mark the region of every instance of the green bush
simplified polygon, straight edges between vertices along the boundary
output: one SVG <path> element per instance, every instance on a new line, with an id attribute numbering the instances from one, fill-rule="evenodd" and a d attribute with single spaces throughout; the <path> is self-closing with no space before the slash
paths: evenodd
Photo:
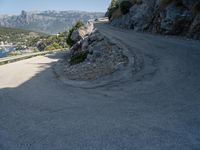
<path id="1" fill-rule="evenodd" d="M 39 52 L 39 49 L 38 48 L 34 48 L 33 51 L 33 52 L 37 53 L 35 52 Z"/>
<path id="2" fill-rule="evenodd" d="M 112 0 L 109 8 L 118 8 L 119 6 L 119 0 Z"/>
<path id="3" fill-rule="evenodd" d="M 19 50 L 23 50 L 24 48 L 22 45 L 18 44 L 15 50 L 18 51 Z"/>
<path id="4" fill-rule="evenodd" d="M 36 47 L 37 45 L 37 49 L 40 51 L 49 50 L 57 49 L 66 48 L 68 47 L 67 40 L 68 32 L 66 31 L 61 33 L 60 33 L 57 35 L 53 35 L 42 37 L 38 39 L 34 39 L 32 40 L 36 42 L 32 42 L 34 43 L 32 46 L 32 47 Z M 38 45 L 38 41 L 40 41 L 39 43 Z M 30 46 L 32 45 L 28 45 Z"/>
<path id="5" fill-rule="evenodd" d="M 61 47 L 58 43 L 54 43 L 50 45 L 45 48 L 45 51 L 50 51 L 58 49 L 62 49 L 62 45 Z"/>
<path id="6" fill-rule="evenodd" d="M 127 12 L 128 14 L 131 7 L 132 7 L 132 3 L 131 2 L 127 0 L 128 1 L 122 1 L 120 4 L 120 9 L 123 15 L 127 14 Z"/>
<path id="7" fill-rule="evenodd" d="M 87 58 L 88 52 L 86 51 L 81 51 L 79 52 L 75 53 L 77 54 L 72 55 L 71 59 L 70 60 L 70 64 L 72 65 L 77 64 L 82 62 Z"/>
<path id="8" fill-rule="evenodd" d="M 75 29 L 73 26 L 68 32 L 67 40 L 67 44 L 71 47 L 72 47 L 74 43 L 73 42 L 71 39 L 71 37 L 72 33 L 76 30 Z"/>
<path id="9" fill-rule="evenodd" d="M 73 26 L 72 27 L 68 32 L 67 41 L 67 43 L 70 47 L 73 46 L 74 43 L 73 42 L 71 39 L 71 36 L 73 32 L 77 30 L 83 26 L 84 26 L 84 23 L 81 21 L 77 21 L 77 23 Z"/>
<path id="10" fill-rule="evenodd" d="M 78 29 L 83 26 L 84 26 L 84 23 L 83 22 L 79 20 L 80 21 L 77 21 L 74 27 L 77 29 Z"/>
<path id="11" fill-rule="evenodd" d="M 112 17 L 112 15 L 119 7 L 119 0 L 112 0 L 111 5 L 110 5 L 106 14 L 106 15 L 109 19 L 109 21 Z"/>
<path id="12" fill-rule="evenodd" d="M 8 54 L 9 57 L 21 55 L 21 52 L 19 51 L 13 51 Z"/>

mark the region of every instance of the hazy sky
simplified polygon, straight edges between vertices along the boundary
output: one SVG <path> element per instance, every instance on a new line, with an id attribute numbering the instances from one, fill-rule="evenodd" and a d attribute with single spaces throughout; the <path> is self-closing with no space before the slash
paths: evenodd
<path id="1" fill-rule="evenodd" d="M 0 14 L 18 14 L 22 11 L 21 10 L 31 11 L 40 10 L 74 10 L 93 11 L 98 11 L 105 12 L 111 0 L 0 0 Z"/>

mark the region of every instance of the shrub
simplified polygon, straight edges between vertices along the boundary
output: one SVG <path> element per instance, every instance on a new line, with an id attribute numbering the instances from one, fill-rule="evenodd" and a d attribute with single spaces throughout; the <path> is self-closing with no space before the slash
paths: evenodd
<path id="1" fill-rule="evenodd" d="M 75 25 L 73 25 L 71 29 L 68 31 L 67 42 L 67 43 L 70 47 L 73 46 L 74 43 L 73 42 L 71 39 L 71 36 L 73 32 L 77 30 L 83 26 L 84 26 L 84 23 L 81 21 L 77 21 Z"/>
<path id="2" fill-rule="evenodd" d="M 33 52 L 37 53 L 35 52 L 39 52 L 39 49 L 38 48 L 34 48 L 33 51 Z"/>
<path id="3" fill-rule="evenodd" d="M 119 0 L 112 0 L 111 3 L 110 8 L 118 7 L 119 5 Z"/>
<path id="4" fill-rule="evenodd" d="M 87 59 L 88 51 L 81 51 L 79 52 L 75 53 L 77 54 L 72 55 L 70 62 L 71 65 L 77 64 L 82 62 L 85 61 L 86 57 Z"/>
<path id="5" fill-rule="evenodd" d="M 73 42 L 71 39 L 71 37 L 72 33 L 76 30 L 75 29 L 73 26 L 68 32 L 67 40 L 67 44 L 71 47 L 72 47 L 74 43 Z"/>
<path id="6" fill-rule="evenodd" d="M 77 29 L 79 29 L 79 28 L 84 26 L 84 23 L 83 22 L 79 20 L 80 21 L 77 21 L 74 27 Z"/>
<path id="7" fill-rule="evenodd" d="M 112 17 L 112 14 L 119 8 L 109 8 L 107 15 L 107 16 L 109 19 L 110 21 Z"/>
<path id="8" fill-rule="evenodd" d="M 58 43 L 54 43 L 50 45 L 45 48 L 45 51 L 49 51 L 58 49 L 62 49 L 62 45 L 61 47 Z"/>
<path id="9" fill-rule="evenodd" d="M 17 45 L 16 50 L 15 48 L 16 52 L 18 50 L 24 50 L 25 48 L 21 45 Z"/>
<path id="10" fill-rule="evenodd" d="M 9 57 L 21 55 L 21 52 L 19 51 L 13 51 L 8 54 Z"/>
<path id="11" fill-rule="evenodd" d="M 119 0 L 112 0 L 111 5 L 110 5 L 106 14 L 106 15 L 109 19 L 109 21 L 112 17 L 112 15 L 119 7 Z"/>
<path id="12" fill-rule="evenodd" d="M 127 14 L 128 13 L 129 13 L 130 8 L 134 5 L 129 1 L 122 1 L 120 4 L 120 9 L 123 15 Z"/>

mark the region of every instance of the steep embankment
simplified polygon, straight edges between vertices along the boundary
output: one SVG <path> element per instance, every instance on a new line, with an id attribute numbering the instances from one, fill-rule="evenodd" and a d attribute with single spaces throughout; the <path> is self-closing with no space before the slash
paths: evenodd
<path id="1" fill-rule="evenodd" d="M 200 39 L 200 1 L 198 0 L 142 0 L 113 0 L 110 6 L 106 15 L 109 17 L 112 25 L 126 28 L 133 29 L 137 31 L 147 31 L 155 33 L 175 35 L 182 35 L 197 39 Z"/>

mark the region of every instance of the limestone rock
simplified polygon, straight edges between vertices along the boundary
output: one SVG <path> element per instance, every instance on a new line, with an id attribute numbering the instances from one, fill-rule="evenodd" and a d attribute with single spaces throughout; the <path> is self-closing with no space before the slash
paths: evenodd
<path id="1" fill-rule="evenodd" d="M 159 33 L 163 34 L 180 35 L 192 37 L 198 39 L 200 39 L 199 33 L 200 31 L 199 26 L 200 22 L 199 18 L 200 12 L 200 0 L 172 0 L 170 1 L 166 4 L 165 0 L 139 0 L 141 1 L 135 0 L 134 4 L 130 9 L 129 13 L 125 15 L 121 15 L 121 17 L 118 17 L 111 20 L 111 24 L 119 27 L 133 29 L 137 31 L 145 31 Z"/>
<path id="2" fill-rule="evenodd" d="M 76 30 L 72 33 L 71 37 L 70 37 L 73 42 L 75 43 L 79 41 L 85 37 L 85 36 L 90 35 L 94 28 L 94 26 L 92 22 L 88 22 L 86 26 L 79 28 L 81 29 Z"/>
<path id="3" fill-rule="evenodd" d="M 88 27 L 87 33 L 90 33 L 88 34 L 82 34 L 81 38 L 77 37 L 76 42 L 71 49 L 71 57 L 70 64 L 65 68 L 65 73 L 68 78 L 74 80 L 93 80 L 106 75 L 110 74 L 119 69 L 123 68 L 123 65 L 118 65 L 122 63 L 125 64 L 128 62 L 128 58 L 123 55 L 122 49 L 115 44 L 110 42 L 110 40 L 102 35 L 97 29 L 91 30 Z M 75 62 L 71 62 L 73 60 Z"/>

